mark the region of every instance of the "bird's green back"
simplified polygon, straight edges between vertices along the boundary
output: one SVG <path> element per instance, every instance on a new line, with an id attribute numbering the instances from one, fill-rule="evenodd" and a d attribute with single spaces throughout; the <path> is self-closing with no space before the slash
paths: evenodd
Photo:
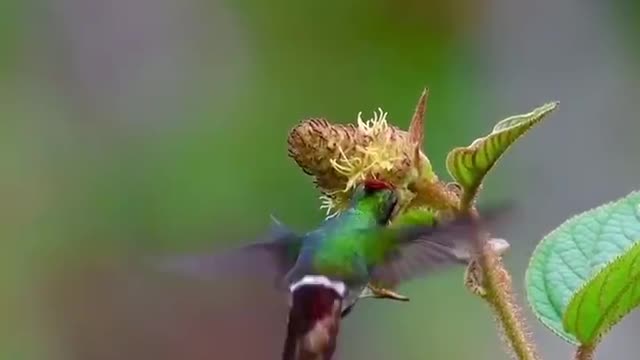
<path id="1" fill-rule="evenodd" d="M 345 279 L 362 277 L 367 276 L 369 267 L 383 254 L 389 243 L 379 237 L 384 225 L 380 223 L 381 205 L 383 198 L 375 197 L 368 197 L 354 200 L 352 206 L 337 217 L 329 219 L 319 228 L 306 234 L 301 253 L 301 259 L 308 264 L 313 271 Z"/>

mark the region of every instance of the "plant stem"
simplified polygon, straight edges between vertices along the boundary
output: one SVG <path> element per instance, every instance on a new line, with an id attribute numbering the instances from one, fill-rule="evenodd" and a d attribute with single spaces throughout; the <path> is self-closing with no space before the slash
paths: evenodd
<path id="1" fill-rule="evenodd" d="M 594 354 L 595 346 L 591 345 L 580 345 L 576 350 L 575 356 L 575 360 L 590 360 L 594 359 Z"/>
<path id="2" fill-rule="evenodd" d="M 478 265 L 482 276 L 482 282 L 481 286 L 485 292 L 484 298 L 493 309 L 511 349 L 519 360 L 534 360 L 539 359 L 532 341 L 527 334 L 524 322 L 519 316 L 520 310 L 515 301 L 511 285 L 511 279 L 508 272 L 504 267 L 500 258 L 487 246 L 488 238 L 488 232 L 478 229 L 475 241 Z M 472 205 L 472 200 L 463 195 L 461 203 L 461 209 L 469 213 L 476 223 L 481 222 L 477 211 Z"/>

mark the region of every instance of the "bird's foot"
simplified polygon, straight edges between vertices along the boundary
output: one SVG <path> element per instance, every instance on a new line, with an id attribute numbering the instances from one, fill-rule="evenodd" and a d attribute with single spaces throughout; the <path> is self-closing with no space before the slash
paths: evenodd
<path id="1" fill-rule="evenodd" d="M 371 297 L 381 299 L 389 299 L 399 301 L 409 301 L 409 298 L 396 292 L 386 288 L 380 287 L 375 286 L 369 283 L 367 287 L 371 293 Z"/>

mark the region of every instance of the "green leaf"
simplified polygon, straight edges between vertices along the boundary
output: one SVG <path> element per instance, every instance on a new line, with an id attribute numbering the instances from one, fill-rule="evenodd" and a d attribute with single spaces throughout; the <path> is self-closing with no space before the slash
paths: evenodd
<path id="1" fill-rule="evenodd" d="M 459 147 L 452 150 L 448 155 L 446 161 L 447 169 L 451 175 L 464 189 L 466 198 L 473 198 L 484 178 L 489 171 L 512 144 L 557 107 L 558 102 L 552 102 L 541 106 L 529 113 L 506 118 L 495 125 L 491 133 L 485 137 L 477 139 L 467 147 Z"/>
<path id="2" fill-rule="evenodd" d="M 626 261 L 621 259 L 629 253 L 640 238 L 640 192 L 633 192 L 626 197 L 583 213 L 567 221 L 545 237 L 536 248 L 527 270 L 525 283 L 528 301 L 539 320 L 558 335 L 572 343 L 578 343 L 591 337 L 591 341 L 615 322 L 614 317 L 627 309 L 615 309 L 611 312 L 594 313 L 592 300 L 601 310 L 605 301 L 610 301 L 608 293 L 606 297 L 593 296 L 598 286 L 598 276 L 619 276 L 617 261 Z M 566 321 L 571 322 L 571 327 L 564 328 L 564 319 L 570 309 L 578 312 Z M 601 316 L 603 320 L 602 324 L 590 324 L 596 316 Z M 608 284 L 607 291 L 616 290 L 619 284 Z M 630 305 L 630 301 L 623 299 L 626 308 Z M 588 329 L 597 329 L 598 333 L 592 334 Z M 573 309 L 573 306 L 579 307 L 587 305 L 584 309 Z M 609 271 L 606 266 L 614 266 Z M 586 300 L 576 299 L 578 296 Z M 576 325 L 580 332 L 575 331 Z M 580 320 L 576 323 L 574 317 Z"/>
<path id="3" fill-rule="evenodd" d="M 567 307 L 564 317 L 564 329 L 574 335 L 583 344 L 591 345 L 595 343 L 613 326 L 640 304 L 640 241 L 636 241 L 636 243 L 622 255 L 606 266 L 575 295 Z"/>

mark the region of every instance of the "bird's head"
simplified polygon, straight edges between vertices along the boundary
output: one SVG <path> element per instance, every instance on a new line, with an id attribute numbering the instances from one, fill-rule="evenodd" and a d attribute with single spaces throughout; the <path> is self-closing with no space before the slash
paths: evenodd
<path id="1" fill-rule="evenodd" d="M 383 181 L 373 179 L 365 181 L 357 187 L 352 199 L 352 206 L 361 211 L 372 213 L 376 218 L 380 225 L 387 225 L 394 214 L 398 201 L 398 195 L 393 185 Z"/>

